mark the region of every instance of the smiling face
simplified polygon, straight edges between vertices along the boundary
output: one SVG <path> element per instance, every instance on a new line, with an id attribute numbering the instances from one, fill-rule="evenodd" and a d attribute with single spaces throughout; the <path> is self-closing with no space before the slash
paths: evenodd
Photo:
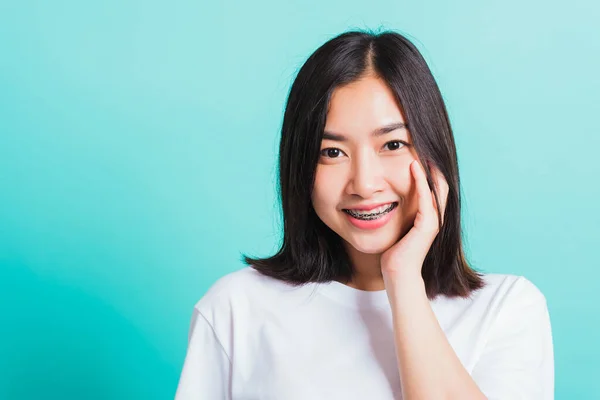
<path id="1" fill-rule="evenodd" d="M 331 96 L 312 195 L 312 204 L 319 218 L 343 239 L 352 259 L 357 253 L 380 254 L 389 248 L 411 229 L 417 211 L 416 189 L 409 167 L 410 163 L 417 158 L 409 133 L 403 126 L 405 121 L 392 92 L 386 84 L 379 78 L 368 75 L 347 85 L 336 88 Z M 363 216 L 345 210 L 390 203 L 398 204 L 389 214 L 377 215 Z"/>

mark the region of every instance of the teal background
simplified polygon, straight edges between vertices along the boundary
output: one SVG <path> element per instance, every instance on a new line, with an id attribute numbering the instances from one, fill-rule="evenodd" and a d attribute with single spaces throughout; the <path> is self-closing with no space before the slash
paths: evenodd
<path id="1" fill-rule="evenodd" d="M 600 399 L 599 306 L 599 179 L 600 5 L 592 0 L 552 1 L 322 1 L 117 1 L 87 2 L 66 0 L 0 2 L 0 399 L 173 399 L 185 353 L 192 306 L 218 277 L 242 267 L 240 252 L 266 256 L 275 249 L 280 236 L 275 201 L 276 153 L 283 108 L 290 82 L 305 58 L 328 38 L 351 28 L 394 29 L 409 35 L 428 60 L 446 100 L 457 141 L 463 188 L 466 249 L 475 267 L 482 271 L 524 275 L 544 291 L 550 309 L 555 346 L 556 399 Z"/>

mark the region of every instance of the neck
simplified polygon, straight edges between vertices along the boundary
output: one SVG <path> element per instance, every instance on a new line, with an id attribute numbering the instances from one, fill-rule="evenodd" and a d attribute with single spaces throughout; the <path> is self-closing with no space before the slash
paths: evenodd
<path id="1" fill-rule="evenodd" d="M 349 281 L 340 282 L 354 288 L 367 291 L 374 291 L 385 290 L 384 280 L 381 271 L 381 266 L 380 262 L 381 254 L 367 254 L 358 251 L 351 246 L 347 245 L 346 247 L 353 269 L 352 279 Z"/>

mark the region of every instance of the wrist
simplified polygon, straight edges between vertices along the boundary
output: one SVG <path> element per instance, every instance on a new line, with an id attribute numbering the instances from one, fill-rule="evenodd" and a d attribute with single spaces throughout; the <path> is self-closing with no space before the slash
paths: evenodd
<path id="1" fill-rule="evenodd" d="M 425 283 L 422 277 L 420 270 L 407 270 L 392 274 L 384 275 L 384 279 L 386 288 L 391 296 L 414 296 L 423 294 L 426 292 Z"/>
<path id="2" fill-rule="evenodd" d="M 388 282 L 395 285 L 407 285 L 414 286 L 415 284 L 424 283 L 421 271 L 422 266 L 414 267 L 404 266 L 393 271 L 389 271 L 385 269 L 382 270 L 384 279 Z"/>

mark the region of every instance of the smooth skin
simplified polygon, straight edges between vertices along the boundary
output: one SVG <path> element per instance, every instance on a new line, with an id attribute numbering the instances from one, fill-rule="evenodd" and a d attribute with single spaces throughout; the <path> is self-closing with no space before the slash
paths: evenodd
<path id="1" fill-rule="evenodd" d="M 416 189 L 411 176 L 410 163 L 418 158 L 411 142 L 410 134 L 406 128 L 399 128 L 380 135 L 371 135 L 377 128 L 406 122 L 394 99 L 393 94 L 382 81 L 370 76 L 335 89 L 331 97 L 324 131 L 337 135 L 339 140 L 330 139 L 325 135 L 321 145 L 321 155 L 316 170 L 315 182 L 312 193 L 312 205 L 320 219 L 340 236 L 353 263 L 354 275 L 351 282 L 342 282 L 349 286 L 364 290 L 385 290 L 380 264 L 381 254 L 392 246 L 411 229 L 418 209 Z M 368 231 L 358 229 L 351 224 L 343 210 L 361 205 L 398 202 L 393 218 L 384 226 L 376 230 Z"/>
<path id="2" fill-rule="evenodd" d="M 342 238 L 354 268 L 354 274 L 350 282 L 341 282 L 361 290 L 386 290 L 392 311 L 396 353 L 402 386 L 402 393 L 405 400 L 481 399 L 485 397 L 459 360 L 438 322 L 427 297 L 421 271 L 425 257 L 438 232 L 438 219 L 434 197 L 410 139 L 409 127 L 401 127 L 375 135 L 378 128 L 404 122 L 405 120 L 392 92 L 380 78 L 368 73 L 363 78 L 344 86 L 336 88 L 331 96 L 325 131 L 333 135 L 324 135 L 312 196 L 312 204 L 320 219 Z M 358 229 L 349 222 L 342 209 L 367 204 L 395 202 L 399 202 L 393 218 L 381 228 L 370 231 Z M 438 193 L 443 216 L 448 192 L 447 182 L 437 168 L 430 166 Z"/>

